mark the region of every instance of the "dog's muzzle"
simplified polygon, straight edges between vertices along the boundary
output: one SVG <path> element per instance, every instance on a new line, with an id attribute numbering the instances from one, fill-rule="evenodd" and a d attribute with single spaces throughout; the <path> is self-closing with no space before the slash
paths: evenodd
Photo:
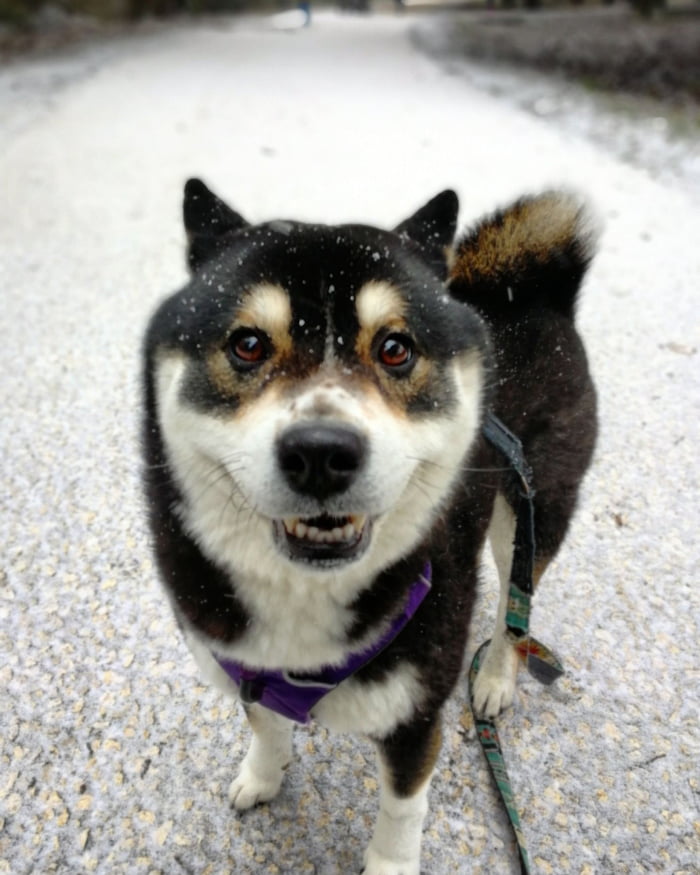
<path id="1" fill-rule="evenodd" d="M 275 535 L 278 543 L 292 559 L 326 566 L 357 559 L 369 542 L 371 522 L 365 514 L 341 514 L 323 511 L 324 505 L 330 500 L 339 498 L 353 486 L 364 466 L 368 453 L 367 440 L 358 430 L 343 424 L 328 424 L 315 422 L 295 425 L 285 431 L 277 442 L 277 459 L 280 472 L 291 490 L 306 500 L 312 499 L 322 512 L 310 517 L 292 516 L 275 522 Z"/>

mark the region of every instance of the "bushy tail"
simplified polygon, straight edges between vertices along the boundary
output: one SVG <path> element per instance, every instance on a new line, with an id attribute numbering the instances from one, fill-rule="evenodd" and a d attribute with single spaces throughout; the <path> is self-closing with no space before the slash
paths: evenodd
<path id="1" fill-rule="evenodd" d="M 491 215 L 466 232 L 457 242 L 449 283 L 452 296 L 472 305 L 487 317 L 517 318 L 530 309 L 549 308 L 573 319 L 577 294 L 584 275 L 593 257 L 597 236 L 595 224 L 585 204 L 575 195 L 560 191 L 550 191 L 537 196 L 522 198 L 510 206 Z"/>

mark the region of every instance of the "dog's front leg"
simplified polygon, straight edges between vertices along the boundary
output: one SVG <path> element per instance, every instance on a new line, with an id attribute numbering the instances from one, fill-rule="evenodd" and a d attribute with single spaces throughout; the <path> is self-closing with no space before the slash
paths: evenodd
<path id="1" fill-rule="evenodd" d="M 380 771 L 380 808 L 372 837 L 366 853 L 363 875 L 420 875 L 420 856 L 423 822 L 428 809 L 428 794 L 430 781 L 441 744 L 441 732 L 438 718 L 429 718 L 400 728 L 378 744 Z"/>
<path id="2" fill-rule="evenodd" d="M 239 810 L 246 810 L 261 802 L 268 801 L 277 795 L 281 786 L 285 770 L 291 759 L 293 722 L 259 705 L 253 705 L 245 709 L 253 733 L 251 743 L 247 753 L 242 761 L 238 775 L 231 784 L 229 790 L 229 799 L 232 806 Z"/>
<path id="3" fill-rule="evenodd" d="M 509 599 L 510 577 L 516 528 L 516 518 L 512 509 L 503 496 L 499 494 L 496 498 L 489 528 L 489 537 L 500 583 L 500 591 L 496 621 L 493 634 L 475 681 L 473 699 L 475 711 L 478 717 L 492 719 L 511 704 L 514 697 L 518 667 L 518 656 L 507 633 L 506 620 Z"/>

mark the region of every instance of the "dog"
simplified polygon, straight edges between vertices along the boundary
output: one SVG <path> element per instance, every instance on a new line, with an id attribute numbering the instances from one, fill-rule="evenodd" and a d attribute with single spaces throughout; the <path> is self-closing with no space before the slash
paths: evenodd
<path id="1" fill-rule="evenodd" d="M 522 198 L 457 235 L 458 199 L 453 191 L 442 192 L 391 231 L 355 224 L 331 226 L 283 220 L 251 225 L 195 178 L 185 185 L 184 211 L 190 281 L 156 308 L 144 339 L 144 477 L 155 556 L 164 587 L 185 638 L 205 677 L 243 702 L 253 739 L 228 792 L 231 805 L 240 812 L 276 796 L 291 757 L 293 723 L 314 719 L 333 730 L 366 734 L 377 744 L 381 805 L 364 858 L 364 875 L 417 875 L 429 784 L 441 743 L 441 709 L 461 676 L 483 545 L 489 538 L 501 586 L 495 629 L 475 683 L 474 706 L 477 714 L 491 719 L 512 702 L 518 659 L 505 625 L 518 496 L 502 458 L 482 435 L 485 413 L 493 411 L 521 441 L 535 484 L 536 583 L 563 542 L 596 441 L 596 394 L 574 318 L 577 295 L 595 248 L 594 224 L 584 203 L 572 193 L 553 191 Z"/>

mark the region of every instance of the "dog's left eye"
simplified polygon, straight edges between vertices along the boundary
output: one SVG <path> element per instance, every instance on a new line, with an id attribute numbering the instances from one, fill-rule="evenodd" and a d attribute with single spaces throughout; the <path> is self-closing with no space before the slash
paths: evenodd
<path id="1" fill-rule="evenodd" d="M 270 344 L 262 333 L 252 329 L 242 328 L 234 332 L 229 339 L 227 345 L 227 350 L 230 358 L 235 367 L 244 370 L 253 368 L 266 360 L 270 353 Z"/>
<path id="2" fill-rule="evenodd" d="M 386 367 L 391 369 L 404 370 L 411 364 L 414 356 L 414 346 L 412 340 L 407 336 L 400 334 L 390 334 L 379 344 L 378 355 L 379 361 Z"/>

